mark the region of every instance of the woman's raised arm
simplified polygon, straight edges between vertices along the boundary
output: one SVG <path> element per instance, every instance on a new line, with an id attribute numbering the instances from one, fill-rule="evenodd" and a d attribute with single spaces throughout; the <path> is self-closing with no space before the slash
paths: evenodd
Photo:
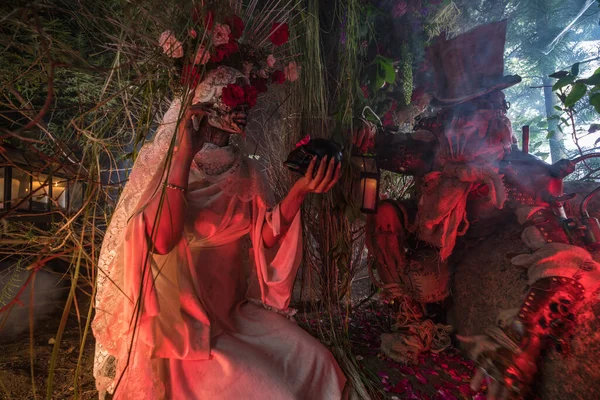
<path id="1" fill-rule="evenodd" d="M 184 228 L 184 221 L 186 209 L 186 202 L 185 197 L 187 190 L 191 165 L 194 156 L 204 145 L 203 132 L 206 121 L 202 114 L 202 108 L 195 106 L 188 106 L 183 118 L 178 127 L 176 142 L 164 188 L 159 188 L 156 194 L 149 202 L 143 211 L 147 234 L 152 244 L 152 252 L 160 254 L 167 254 L 174 248 L 180 239 Z M 201 119 L 200 130 L 196 131 L 193 126 L 192 116 Z"/>

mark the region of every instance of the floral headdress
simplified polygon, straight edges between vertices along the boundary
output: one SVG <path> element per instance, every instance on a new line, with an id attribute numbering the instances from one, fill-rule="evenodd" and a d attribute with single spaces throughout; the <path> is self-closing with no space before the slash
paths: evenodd
<path id="1" fill-rule="evenodd" d="M 288 21 L 293 8 L 286 11 L 278 10 L 257 10 L 257 0 L 252 0 L 244 10 L 240 1 L 231 1 L 224 11 L 222 4 L 211 7 L 203 2 L 190 13 L 190 25 L 186 33 L 179 37 L 171 30 L 164 30 L 157 41 L 165 54 L 177 62 L 183 87 L 191 89 L 196 88 L 208 72 L 222 66 L 234 68 L 241 72 L 250 84 L 244 87 L 232 82 L 222 88 L 221 100 L 226 106 L 233 108 L 243 103 L 250 107 L 255 106 L 258 94 L 268 91 L 268 84 L 282 84 L 288 81 L 292 82 L 298 80 L 300 68 L 295 61 L 286 56 L 289 39 L 289 30 Z M 250 20 L 252 14 L 257 14 Z"/>

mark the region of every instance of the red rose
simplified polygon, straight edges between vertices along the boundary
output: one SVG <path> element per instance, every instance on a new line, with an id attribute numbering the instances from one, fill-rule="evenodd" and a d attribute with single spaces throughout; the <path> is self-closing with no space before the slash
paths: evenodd
<path id="1" fill-rule="evenodd" d="M 244 24 L 241 18 L 235 15 L 232 16 L 227 18 L 224 22 L 231 27 L 231 34 L 233 38 L 237 39 L 241 37 L 243 33 L 244 29 Z"/>
<path id="2" fill-rule="evenodd" d="M 251 79 L 252 86 L 255 87 L 258 93 L 263 93 L 268 91 L 267 82 L 267 80 L 263 78 L 255 78 Z"/>
<path id="3" fill-rule="evenodd" d="M 245 96 L 245 101 L 247 105 L 251 108 L 255 106 L 257 101 L 258 91 L 255 87 L 251 86 L 247 86 L 244 88 Z"/>
<path id="4" fill-rule="evenodd" d="M 222 95 L 221 99 L 224 104 L 232 109 L 236 107 L 240 104 L 244 103 L 245 99 L 245 93 L 244 88 L 238 85 L 232 84 L 228 84 L 222 91 Z"/>
<path id="5" fill-rule="evenodd" d="M 227 43 L 216 47 L 213 54 L 211 56 L 211 61 L 218 63 L 229 57 L 232 54 L 239 50 L 238 43 L 231 41 Z"/>
<path id="6" fill-rule="evenodd" d="M 273 83 L 282 84 L 285 82 L 285 76 L 284 72 L 280 70 L 275 70 L 277 71 L 274 71 L 271 77 Z"/>
<path id="7" fill-rule="evenodd" d="M 183 67 L 182 71 L 181 82 L 184 86 L 188 86 L 193 88 L 197 86 L 200 80 L 202 74 L 198 68 L 190 64 L 188 64 Z"/>
<path id="8" fill-rule="evenodd" d="M 272 43 L 276 46 L 280 46 L 284 44 L 288 41 L 289 37 L 289 29 L 287 23 L 273 23 L 272 26 L 269 37 Z"/>
<path id="9" fill-rule="evenodd" d="M 204 15 L 200 8 L 194 8 L 193 12 L 192 13 L 192 18 L 195 23 L 200 23 L 198 22 L 203 21 L 206 29 L 208 30 L 212 30 L 214 23 L 214 16 L 212 12 L 208 10 Z"/>

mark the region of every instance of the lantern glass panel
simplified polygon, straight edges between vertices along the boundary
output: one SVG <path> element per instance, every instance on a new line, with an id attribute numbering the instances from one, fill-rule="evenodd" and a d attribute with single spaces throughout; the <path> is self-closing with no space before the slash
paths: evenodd
<path id="1" fill-rule="evenodd" d="M 378 198 L 378 182 L 376 178 L 361 178 L 361 185 L 362 199 L 361 210 L 364 212 L 373 212 L 376 210 Z"/>

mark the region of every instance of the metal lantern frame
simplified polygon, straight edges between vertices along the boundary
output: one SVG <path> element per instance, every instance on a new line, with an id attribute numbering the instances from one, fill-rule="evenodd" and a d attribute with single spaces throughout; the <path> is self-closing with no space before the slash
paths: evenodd
<path id="1" fill-rule="evenodd" d="M 376 158 L 376 154 L 364 154 L 360 153 L 355 150 L 351 156 L 352 162 L 360 168 L 360 173 L 358 183 L 359 187 L 360 207 L 360 211 L 365 214 L 376 214 L 378 207 L 381 176 L 380 170 Z M 381 128 L 382 122 L 376 113 L 370 107 L 366 106 L 363 110 L 360 120 L 365 123 L 367 122 L 365 114 L 368 110 L 378 121 Z"/>
<path id="2" fill-rule="evenodd" d="M 369 154 L 357 154 L 352 155 L 352 162 L 360 168 L 360 172 L 358 182 L 358 195 L 360 198 L 360 211 L 365 214 L 376 214 L 378 206 L 381 175 L 375 155 Z"/>

